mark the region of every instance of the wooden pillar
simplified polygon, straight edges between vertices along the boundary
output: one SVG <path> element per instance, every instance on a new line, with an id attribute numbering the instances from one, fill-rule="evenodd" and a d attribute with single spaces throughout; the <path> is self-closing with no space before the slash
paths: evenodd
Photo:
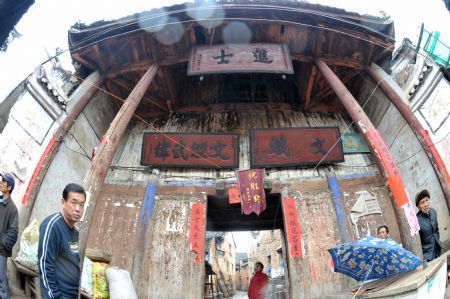
<path id="1" fill-rule="evenodd" d="M 328 83 L 332 88 L 362 134 L 389 188 L 399 226 L 401 238 L 404 247 L 420 257 L 422 256 L 422 252 L 420 240 L 417 234 L 415 236 L 411 236 L 409 224 L 407 220 L 405 211 L 402 210 L 410 203 L 403 180 L 392 156 L 381 135 L 371 122 L 358 103 L 345 86 L 327 65 L 321 59 L 316 58 L 314 62 Z"/>
<path id="2" fill-rule="evenodd" d="M 50 139 L 35 168 L 21 202 L 23 206 L 20 211 L 19 216 L 19 231 L 18 233 L 19 239 L 29 222 L 37 195 L 47 172 L 55 156 L 66 133 L 71 127 L 81 112 L 91 100 L 97 90 L 96 86 L 101 85 L 104 79 L 98 72 L 94 72 L 87 77 L 70 97 L 69 104 L 75 103 L 73 107 L 69 109 L 68 115 L 64 119 L 62 123 L 56 130 Z M 19 275 L 16 267 L 11 267 L 11 276 L 12 278 L 11 283 L 20 289 L 20 281 L 14 279 Z M 19 250 L 19 246 L 14 246 L 13 252 L 13 256 L 16 256 Z"/>
<path id="3" fill-rule="evenodd" d="M 45 177 L 47 171 L 56 154 L 65 135 L 70 129 L 79 115 L 84 109 L 90 101 L 98 89 L 97 86 L 102 84 L 104 77 L 97 72 L 94 72 L 87 77 L 70 97 L 69 103 L 75 103 L 66 116 L 61 125 L 57 128 L 42 155 L 35 169 L 22 199 L 22 204 L 23 206 L 19 215 L 19 237 L 27 225 L 28 225 L 37 195 L 41 185 Z"/>
<path id="4" fill-rule="evenodd" d="M 429 136 L 428 131 L 423 128 L 419 121 L 410 108 L 403 100 L 388 81 L 383 78 L 388 76 L 380 67 L 373 63 L 371 66 L 366 67 L 366 71 L 381 88 L 402 115 L 415 134 L 432 165 L 438 178 L 446 200 L 449 211 L 450 213 L 450 176 L 442 159 L 435 147 Z"/>
<path id="5" fill-rule="evenodd" d="M 133 255 L 133 262 L 131 272 L 130 274 L 135 284 L 139 290 L 136 291 L 140 294 L 147 284 L 144 277 L 145 268 L 149 266 L 145 263 L 146 252 L 149 247 L 149 238 L 152 233 L 150 229 L 150 222 L 152 221 L 153 211 L 155 206 L 157 186 L 159 181 L 158 172 L 155 168 L 147 183 L 146 191 L 141 206 L 135 236 L 135 244 L 136 244 Z"/>
<path id="6" fill-rule="evenodd" d="M 351 228 L 345 208 L 345 201 L 340 189 L 339 183 L 334 173 L 327 170 L 327 181 L 332 197 L 333 206 L 334 206 L 341 236 L 342 243 L 352 242 L 351 233 Z"/>
<path id="7" fill-rule="evenodd" d="M 303 250 L 305 248 L 300 248 L 301 256 L 293 256 L 292 245 L 289 234 L 293 232 L 289 232 L 288 222 L 292 221 L 292 218 L 288 218 L 287 212 L 285 208 L 285 202 L 294 199 L 288 186 L 283 188 L 281 195 L 281 203 L 283 207 L 283 216 L 285 235 L 286 236 L 285 241 L 286 246 L 285 250 L 287 273 L 285 280 L 287 289 L 289 293 L 288 297 L 292 299 L 299 299 L 308 298 L 311 291 L 310 282 L 311 282 L 310 259 Z M 300 210 L 297 206 L 297 201 L 295 201 L 295 208 L 298 210 L 297 215 L 293 215 L 299 220 L 300 227 L 304 227 L 301 217 Z M 305 286 L 303 287 L 297 287 L 299 286 Z"/>
<path id="8" fill-rule="evenodd" d="M 91 163 L 88 171 L 83 183 L 85 189 L 88 193 L 88 203 L 85 208 L 84 220 L 80 224 L 79 230 L 80 232 L 79 251 L 81 256 L 85 256 L 86 244 L 92 218 L 96 205 L 96 201 L 99 195 L 112 160 L 117 149 L 120 141 L 137 107 L 146 91 L 156 75 L 159 67 L 154 63 L 146 72 L 132 91 L 118 112 L 101 141 L 97 151 Z"/>

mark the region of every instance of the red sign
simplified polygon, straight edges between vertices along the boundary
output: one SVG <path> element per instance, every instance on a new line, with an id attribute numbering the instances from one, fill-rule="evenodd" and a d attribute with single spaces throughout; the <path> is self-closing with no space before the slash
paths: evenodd
<path id="1" fill-rule="evenodd" d="M 258 215 L 266 209 L 266 204 L 264 188 L 263 187 L 265 174 L 264 169 L 251 169 L 247 170 L 237 171 L 237 175 L 238 179 L 241 198 L 241 207 L 244 214 L 247 215 L 254 212 Z"/>
<path id="2" fill-rule="evenodd" d="M 237 184 L 233 184 L 233 186 L 232 184 L 228 190 L 229 199 L 229 203 L 231 204 L 241 203 L 240 196 L 240 192 L 239 187 Z"/>
<path id="3" fill-rule="evenodd" d="M 287 198 L 283 200 L 283 207 L 285 222 L 287 233 L 287 237 L 290 249 L 291 256 L 296 257 L 303 257 L 304 254 L 302 234 L 301 228 L 299 222 L 299 216 L 298 212 L 294 198 Z"/>
<path id="4" fill-rule="evenodd" d="M 192 211 L 191 216 L 190 227 L 189 242 L 190 250 L 198 254 L 194 262 L 199 262 L 203 261 L 204 241 L 204 237 L 205 233 L 204 229 L 205 219 L 205 203 L 193 203 L 192 206 Z"/>
<path id="5" fill-rule="evenodd" d="M 382 163 L 387 172 L 388 180 L 388 185 L 391 191 L 396 203 L 397 207 L 401 208 L 404 204 L 409 203 L 408 195 L 407 195 L 404 183 L 401 177 L 400 173 L 394 160 L 391 154 L 382 137 L 377 129 L 369 129 L 367 133 L 369 140 L 372 140 L 374 148 Z"/>
<path id="6" fill-rule="evenodd" d="M 292 74 L 294 73 L 288 47 L 283 44 L 267 44 L 259 43 L 257 44 L 229 44 L 209 46 L 198 46 L 193 49 L 190 56 L 188 70 L 188 75 L 195 75 L 217 73 L 253 73 L 257 72 L 264 73 L 283 73 Z"/>
<path id="7" fill-rule="evenodd" d="M 436 164 L 439 170 L 444 174 L 445 178 L 450 185 L 450 175 L 443 161 L 434 144 L 431 139 L 427 130 L 423 129 L 422 128 L 421 133 L 425 142 L 429 149 L 436 162 Z"/>
<path id="8" fill-rule="evenodd" d="M 323 127 L 319 128 L 303 128 L 281 129 L 250 129 L 250 149 L 251 167 L 279 167 L 286 166 L 315 165 L 319 162 L 324 163 L 344 162 L 342 146 L 340 138 L 339 128 L 335 127 Z"/>
<path id="9" fill-rule="evenodd" d="M 155 133 L 144 133 L 141 157 L 141 165 L 169 167 L 194 167 L 217 168 L 237 168 L 239 164 L 239 135 L 230 133 L 200 134 L 170 133 Z"/>

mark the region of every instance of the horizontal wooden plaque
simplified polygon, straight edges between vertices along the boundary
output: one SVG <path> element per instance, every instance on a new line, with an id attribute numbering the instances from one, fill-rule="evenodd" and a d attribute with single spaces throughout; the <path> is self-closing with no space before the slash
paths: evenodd
<path id="1" fill-rule="evenodd" d="M 222 167 L 225 168 L 237 168 L 239 165 L 239 135 L 232 133 L 196 134 L 190 133 L 162 133 L 146 132 L 143 136 L 143 140 L 141 156 L 141 165 L 145 165 L 159 167 L 193 167 L 216 168 Z"/>
<path id="2" fill-rule="evenodd" d="M 315 165 L 322 160 L 321 164 L 334 163 L 344 161 L 342 146 L 340 139 L 339 127 L 321 127 L 319 128 L 300 128 L 278 129 L 250 129 L 250 160 L 251 168 L 270 167 L 296 166 L 307 165 Z"/>
<path id="3" fill-rule="evenodd" d="M 194 47 L 190 54 L 188 71 L 188 75 L 196 75 L 216 73 L 253 73 L 257 72 L 266 73 L 281 73 L 292 74 L 294 73 L 291 59 L 288 47 L 284 44 L 269 44 L 260 43 L 256 44 L 232 44 L 208 46 L 202 46 Z"/>

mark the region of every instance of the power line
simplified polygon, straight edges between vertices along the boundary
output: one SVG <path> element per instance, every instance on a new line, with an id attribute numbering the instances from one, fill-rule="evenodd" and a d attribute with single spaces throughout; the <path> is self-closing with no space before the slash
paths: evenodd
<path id="1" fill-rule="evenodd" d="M 217 168 L 221 169 L 222 167 L 217 164 L 214 162 L 193 151 L 181 143 L 169 136 L 164 132 L 154 126 L 139 116 L 135 113 L 133 113 L 134 118 L 135 117 L 150 127 L 150 128 L 164 136 L 168 139 L 197 157 L 204 160 Z M 113 94 L 104 89 L 97 85 L 90 82 L 87 83 L 90 84 L 90 85 L 107 94 L 114 98 L 119 100 L 125 103 L 125 100 L 120 97 Z M 85 82 L 83 78 L 73 75 L 74 76 L 80 80 L 84 81 Z"/>
<path id="2" fill-rule="evenodd" d="M 129 26 L 138 23 L 138 21 L 123 24 L 123 25 L 106 29 L 84 39 L 77 44 L 81 46 L 74 46 L 73 51 L 78 51 L 97 43 L 110 39 L 139 31 L 148 30 L 170 25 L 199 22 L 204 21 L 222 21 L 226 20 L 237 21 L 280 22 L 286 24 L 290 24 L 330 31 L 349 36 L 381 47 L 389 51 L 393 51 L 392 49 L 374 41 L 340 30 L 332 28 L 278 19 L 252 18 L 212 18 L 208 19 L 202 19 L 170 22 L 163 25 L 159 24 L 139 28 L 110 36 L 106 38 L 84 45 L 81 45 L 87 41 L 110 31 L 119 29 L 125 26 Z M 299 12 L 316 15 L 357 26 L 376 33 L 396 42 L 396 40 L 380 32 L 366 26 L 318 12 L 313 12 L 295 8 L 271 6 L 260 8 L 246 6 L 245 9 L 273 9 L 277 10 Z M 163 135 L 170 140 L 198 157 L 219 168 L 220 166 L 206 158 L 192 151 L 140 117 L 136 114 L 134 116 L 146 124 L 155 131 Z M 152 15 L 139 20 L 144 21 L 188 11 L 193 10 L 202 10 L 209 7 L 198 7 L 200 8 L 185 9 L 177 10 L 165 13 Z M 341 140 L 342 136 L 340 137 L 326 154 L 316 165 L 313 170 L 316 170 L 337 144 Z M 125 102 L 123 99 L 105 90 L 98 86 L 91 84 L 98 89 L 115 98 Z M 371 94 L 362 107 L 363 109 L 370 100 L 372 96 L 382 81 L 379 81 Z M 69 50 L 67 49 L 46 60 L 43 64 Z M 353 125 L 354 121 L 352 121 L 345 131 L 346 132 Z M 414 49 L 419 55 L 426 56 Z M 74 76 L 83 81 L 85 80 L 75 75 Z M 359 166 L 350 166 L 353 167 L 361 167 Z M 230 9 L 230 7 L 223 8 Z M 219 6 L 211 7 L 223 7 Z"/>
<path id="3" fill-rule="evenodd" d="M 76 51 L 100 42 L 113 38 L 140 31 L 150 30 L 163 27 L 169 25 L 175 25 L 187 23 L 220 21 L 229 20 L 252 21 L 258 21 L 273 22 L 297 25 L 319 29 L 327 31 L 331 31 L 362 40 L 368 43 L 374 44 L 389 51 L 393 52 L 393 49 L 389 48 L 384 45 L 368 39 L 365 39 L 357 35 L 332 28 L 284 20 L 278 19 L 250 18 L 225 18 L 194 19 L 183 21 L 178 21 L 162 24 L 158 24 L 150 26 L 142 27 L 138 29 L 131 30 L 118 34 L 81 46 L 85 42 L 110 31 L 117 30 L 127 26 L 134 25 L 140 22 L 159 18 L 192 10 L 200 10 L 217 7 L 219 8 L 230 9 L 230 7 L 223 7 L 219 5 L 217 6 L 204 6 L 193 9 L 182 9 L 148 16 L 136 21 L 125 23 L 122 25 L 106 29 L 92 35 L 80 41 L 73 47 L 72 51 Z M 392 42 L 397 43 L 398 41 L 391 37 L 381 32 L 364 25 L 340 18 L 328 15 L 326 13 L 316 12 L 299 8 L 281 7 L 275 6 L 259 7 L 252 7 L 246 6 L 245 9 L 258 9 L 256 10 L 266 9 L 299 12 L 308 14 L 317 15 L 345 23 L 365 29 L 380 35 L 388 39 Z M 70 49 L 66 49 L 49 58 L 40 64 L 44 64 L 48 62 L 69 50 Z M 427 57 L 415 48 L 413 48 L 416 54 Z M 399 52 L 399 55 L 405 56 L 405 55 Z"/>
<path id="4" fill-rule="evenodd" d="M 333 145 L 322 158 L 316 165 L 313 169 L 314 172 L 317 168 L 324 160 L 336 146 L 343 137 L 343 135 L 341 134 L 338 139 Z M 379 84 L 384 80 L 380 80 L 382 81 L 379 81 L 373 90 L 370 95 L 361 108 L 364 109 L 364 108 L 371 99 L 374 93 L 378 88 Z M 351 122 L 344 131 L 344 133 L 348 132 L 349 128 L 354 124 L 354 120 L 351 121 Z M 356 72 L 359 73 L 359 72 L 360 71 Z"/>

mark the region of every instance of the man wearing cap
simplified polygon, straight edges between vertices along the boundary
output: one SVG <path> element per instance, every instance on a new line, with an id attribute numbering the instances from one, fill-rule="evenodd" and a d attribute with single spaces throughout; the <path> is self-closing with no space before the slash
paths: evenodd
<path id="1" fill-rule="evenodd" d="M 435 210 L 430 207 L 430 195 L 428 190 L 423 190 L 416 195 L 416 205 L 419 210 L 417 214 L 418 221 L 420 226 L 420 236 L 422 248 L 423 256 L 424 260 L 429 261 L 433 260 L 441 255 L 441 249 L 442 245 L 440 240 L 438 223 L 437 220 L 437 214 Z"/>
<path id="2" fill-rule="evenodd" d="M 11 194 L 15 186 L 15 181 L 13 176 L 9 173 L 0 173 L 0 189 L 1 193 L 0 198 L 0 298 L 5 299 L 9 299 L 8 281 L 7 272 L 7 258 L 12 256 L 12 250 L 17 240 L 18 234 L 18 210 L 11 198 Z"/>

